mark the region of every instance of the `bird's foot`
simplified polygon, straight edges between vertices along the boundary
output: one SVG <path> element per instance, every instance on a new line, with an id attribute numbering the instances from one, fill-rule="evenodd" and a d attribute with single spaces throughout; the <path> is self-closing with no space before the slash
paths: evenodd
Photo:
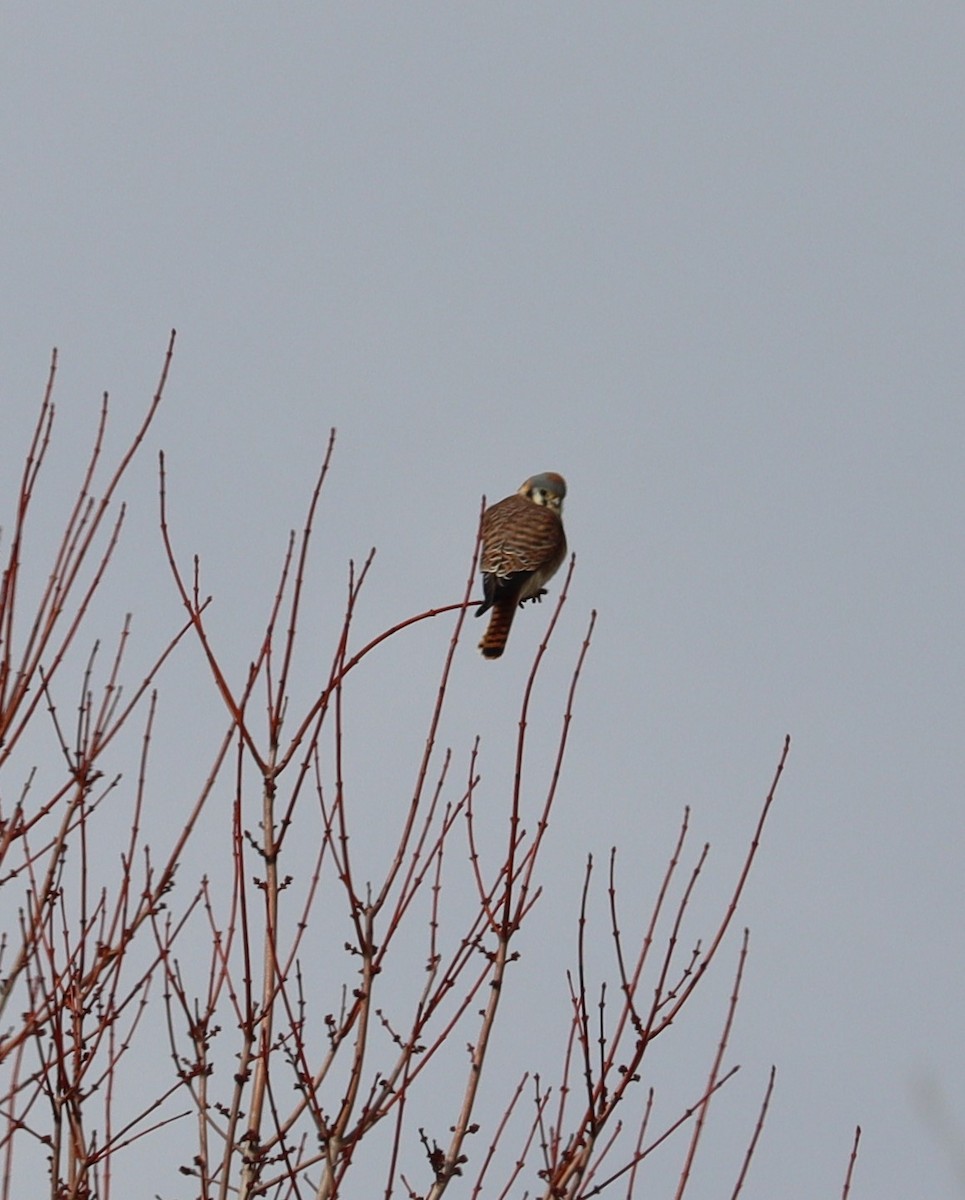
<path id="1" fill-rule="evenodd" d="M 520 601 L 520 608 L 527 602 L 537 603 L 542 601 L 543 596 L 547 594 L 547 589 L 543 588 L 533 595 Z"/>

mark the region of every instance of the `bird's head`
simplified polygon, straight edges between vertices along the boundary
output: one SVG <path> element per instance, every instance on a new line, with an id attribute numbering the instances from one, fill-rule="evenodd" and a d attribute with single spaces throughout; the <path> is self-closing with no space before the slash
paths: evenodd
<path id="1" fill-rule="evenodd" d="M 544 472 L 531 477 L 524 482 L 519 489 L 519 494 L 536 504 L 548 507 L 558 514 L 562 512 L 563 500 L 566 494 L 566 483 L 562 476 L 553 472 Z"/>

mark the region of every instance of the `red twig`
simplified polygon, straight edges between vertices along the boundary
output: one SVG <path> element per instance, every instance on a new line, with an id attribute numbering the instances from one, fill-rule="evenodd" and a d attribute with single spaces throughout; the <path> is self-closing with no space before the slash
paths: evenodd
<path id="1" fill-rule="evenodd" d="M 774 1087 L 776 1075 L 776 1068 L 772 1065 L 770 1072 L 767 1086 L 750 1142 L 747 1148 L 743 1162 L 732 1195 L 732 1200 L 736 1199 L 743 1187 L 751 1162 L 762 1132 Z"/>
<path id="2" fill-rule="evenodd" d="M 846 1175 L 842 1190 L 842 1200 L 846 1200 L 850 1192 L 853 1175 L 856 1165 L 858 1152 L 862 1131 L 860 1125 L 856 1127 Z"/>

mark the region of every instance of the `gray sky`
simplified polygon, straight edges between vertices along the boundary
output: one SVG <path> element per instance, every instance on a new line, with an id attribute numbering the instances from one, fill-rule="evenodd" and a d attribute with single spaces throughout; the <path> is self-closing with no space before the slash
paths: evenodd
<path id="1" fill-rule="evenodd" d="M 958 3 L 805 4 L 121 5 L 49 10 L 9 3 L 1 16 L 0 478 L 5 506 L 54 345 L 60 348 L 61 458 L 88 429 L 102 390 L 114 396 L 118 445 L 152 390 L 170 327 L 179 339 L 165 406 L 128 495 L 137 532 L 115 586 L 118 612 L 134 606 L 143 658 L 180 616 L 156 537 L 154 454 L 166 449 L 179 548 L 202 556 L 226 653 L 248 662 L 289 526 L 299 524 L 331 424 L 340 430 L 316 568 L 322 638 L 338 625 L 346 559 L 379 549 L 359 627 L 365 634 L 461 595 L 481 492 L 499 499 L 534 471 L 560 470 L 570 483 L 565 524 L 579 563 L 542 693 L 550 733 L 591 607 L 600 617 L 578 701 L 541 920 L 569 952 L 582 856 L 618 844 L 627 905 L 645 912 L 687 803 L 693 807 L 692 848 L 712 842 L 706 911 L 724 900 L 787 732 L 793 754 L 739 920 L 751 927 L 751 954 L 729 1059 L 744 1067 L 713 1111 L 707 1153 L 691 1195 L 715 1197 L 734 1175 L 773 1061 L 778 1088 L 748 1188 L 750 1196 L 838 1196 L 855 1123 L 865 1132 L 854 1195 L 880 1198 L 955 1194 L 953 1159 L 918 1100 L 931 1087 L 965 1138 L 963 914 L 962 482 L 965 285 L 965 12 Z M 521 686 L 549 610 L 523 612 L 503 661 L 485 664 L 463 643 L 448 737 L 461 753 L 482 733 L 497 802 Z M 384 746 L 411 755 L 451 627 L 426 622 L 379 660 L 369 697 Z M 684 1098 L 713 1051 L 740 939 L 735 928 L 689 1051 Z M 205 689 L 193 650 L 165 687 Z M 360 801 L 383 793 L 376 766 L 357 765 Z M 184 754 L 184 790 L 198 785 L 206 751 Z M 674 1090 L 673 1049 L 656 1084 Z M 413 688 L 415 715 L 399 711 L 399 690 Z"/>

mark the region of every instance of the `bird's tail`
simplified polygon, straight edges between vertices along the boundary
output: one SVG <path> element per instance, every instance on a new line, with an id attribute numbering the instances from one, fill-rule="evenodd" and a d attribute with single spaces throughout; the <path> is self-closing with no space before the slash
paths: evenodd
<path id="1" fill-rule="evenodd" d="M 508 600 L 497 600 L 493 605 L 488 626 L 479 645 L 480 650 L 485 658 L 490 659 L 498 658 L 503 654 L 517 606 L 515 599 Z"/>

